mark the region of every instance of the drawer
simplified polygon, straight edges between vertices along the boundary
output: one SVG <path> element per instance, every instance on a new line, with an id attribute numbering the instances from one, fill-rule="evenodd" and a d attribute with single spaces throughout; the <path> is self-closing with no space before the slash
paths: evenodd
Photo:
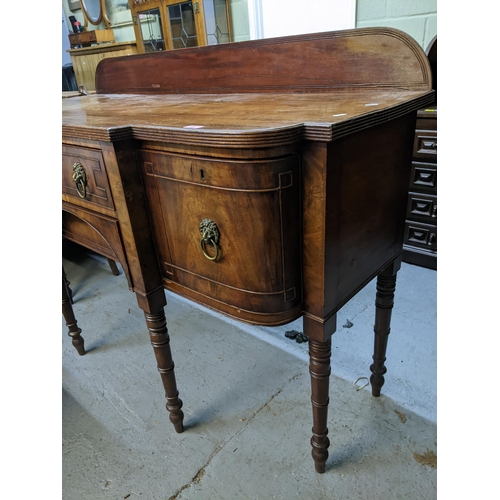
<path id="1" fill-rule="evenodd" d="M 427 112 L 424 110 L 420 110 L 417 114 L 416 127 L 414 127 L 418 130 L 437 130 L 437 111 L 433 111 L 431 110 Z"/>
<path id="2" fill-rule="evenodd" d="M 417 129 L 415 133 L 413 155 L 414 158 L 419 158 L 423 159 L 437 161 L 437 131 L 433 130 L 425 130 Z"/>
<path id="3" fill-rule="evenodd" d="M 76 208 L 69 211 L 63 209 L 62 222 L 62 228 L 64 237 L 111 259 L 120 261 L 124 261 L 124 254 L 122 248 L 121 238 L 119 232 L 118 222 L 114 219 L 81 209 Z"/>
<path id="4" fill-rule="evenodd" d="M 97 39 L 96 34 L 94 30 L 90 31 L 73 34 L 69 34 L 70 43 L 73 44 L 78 44 L 96 42 Z"/>
<path id="5" fill-rule="evenodd" d="M 426 223 L 433 224 L 437 224 L 437 196 L 421 193 L 409 192 L 407 210 L 407 217 L 413 219 L 419 220 Z"/>
<path id="6" fill-rule="evenodd" d="M 152 223 L 164 279 L 167 283 L 177 283 L 181 289 L 196 291 L 196 300 L 210 304 L 226 305 L 222 309 L 236 317 L 261 315 L 258 320 L 266 324 L 265 316 L 289 310 L 301 303 L 300 212 L 300 183 L 299 156 L 293 155 L 278 159 L 249 161 L 210 159 L 142 150 L 140 160 Z M 217 242 L 203 240 L 200 224 L 206 218 L 214 223 L 219 236 Z"/>
<path id="7" fill-rule="evenodd" d="M 73 199 L 79 201 L 78 205 L 91 207 L 96 205 L 114 210 L 114 206 L 104 161 L 101 151 L 99 150 L 63 145 L 62 156 L 62 193 L 67 195 Z M 76 169 L 81 173 L 81 182 L 78 184 L 72 179 Z"/>
<path id="8" fill-rule="evenodd" d="M 413 246 L 429 250 L 437 251 L 437 227 L 433 225 L 406 221 L 405 228 L 404 244 Z"/>
<path id="9" fill-rule="evenodd" d="M 410 183 L 410 191 L 424 191 L 433 194 L 437 194 L 437 168 L 436 164 L 430 163 L 418 162 L 414 161 L 412 164 Z"/>
<path id="10" fill-rule="evenodd" d="M 63 237 L 81 245 L 121 264 L 129 284 L 131 286 L 131 280 L 118 221 L 116 219 L 109 217 L 63 202 L 62 221 L 62 233 Z"/>

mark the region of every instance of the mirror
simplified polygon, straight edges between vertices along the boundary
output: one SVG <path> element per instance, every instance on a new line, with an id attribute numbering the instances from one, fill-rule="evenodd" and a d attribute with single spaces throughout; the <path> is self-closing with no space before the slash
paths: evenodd
<path id="1" fill-rule="evenodd" d="M 104 21 L 107 29 L 111 28 L 110 23 L 106 13 L 105 0 L 80 0 L 80 2 L 85 19 L 85 27 L 87 27 L 87 21 L 94 25 L 98 25 Z"/>

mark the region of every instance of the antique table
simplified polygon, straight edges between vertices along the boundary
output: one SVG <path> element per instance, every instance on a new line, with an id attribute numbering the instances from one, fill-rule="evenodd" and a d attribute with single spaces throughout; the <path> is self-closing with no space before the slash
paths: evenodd
<path id="1" fill-rule="evenodd" d="M 328 452 L 327 421 L 331 344 L 338 310 L 365 285 L 377 276 L 375 339 L 371 381 L 373 396 L 378 396 L 384 381 L 385 357 L 396 278 L 401 260 L 416 111 L 434 101 L 428 58 L 411 36 L 390 28 L 367 28 L 226 44 L 102 60 L 96 71 L 96 94 L 63 100 L 62 152 L 63 236 L 121 263 L 129 285 L 143 310 L 166 394 L 166 407 L 177 432 L 183 432 L 183 412 L 177 389 L 164 310 L 165 288 L 242 321 L 263 325 L 281 325 L 303 316 L 303 326 L 309 342 L 313 426 L 311 444 L 316 471 L 324 473 Z M 75 346 L 84 349 L 78 327 L 71 332 Z"/>

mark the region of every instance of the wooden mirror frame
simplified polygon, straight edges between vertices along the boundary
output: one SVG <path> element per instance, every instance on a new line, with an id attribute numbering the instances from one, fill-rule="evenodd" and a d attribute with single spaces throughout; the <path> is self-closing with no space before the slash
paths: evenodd
<path id="1" fill-rule="evenodd" d="M 85 30 L 89 23 L 97 26 L 104 21 L 107 30 L 111 28 L 111 24 L 107 16 L 105 2 L 105 0 L 79 0 L 83 14 L 85 19 L 84 24 Z M 85 5 L 85 3 L 90 1 L 99 2 L 99 14 L 97 18 L 92 18 L 89 14 Z"/>

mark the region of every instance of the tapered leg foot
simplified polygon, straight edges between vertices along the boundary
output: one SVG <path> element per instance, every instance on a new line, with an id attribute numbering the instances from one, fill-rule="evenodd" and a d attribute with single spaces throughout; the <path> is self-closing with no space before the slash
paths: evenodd
<path id="1" fill-rule="evenodd" d="M 328 456 L 328 448 L 330 444 L 328 437 L 327 421 L 329 400 L 329 379 L 331 370 L 330 366 L 331 348 L 331 340 L 320 342 L 309 339 L 309 349 L 310 363 L 309 368 L 311 380 L 311 398 L 313 414 L 313 423 L 311 443 L 312 447 L 312 455 L 315 465 L 315 470 L 319 473 L 324 473 L 326 463 Z"/>
<path id="2" fill-rule="evenodd" d="M 62 311 L 68 330 L 68 334 L 72 339 L 72 344 L 80 355 L 85 355 L 84 340 L 81 336 L 81 330 L 78 326 L 76 321 L 68 292 L 67 280 L 63 273 L 62 284 Z"/>
<path id="3" fill-rule="evenodd" d="M 391 316 L 392 310 L 394 303 L 394 295 L 396 284 L 397 270 L 395 271 L 393 266 L 390 266 L 377 277 L 376 310 L 374 331 L 375 335 L 374 340 L 374 348 L 373 363 L 370 367 L 372 374 L 370 378 L 370 382 L 372 387 L 372 395 L 376 397 L 380 396 L 381 389 L 385 382 L 384 375 L 387 370 L 385 366 L 388 337 L 390 332 Z"/>
<path id="4" fill-rule="evenodd" d="M 182 406 L 182 402 L 179 398 L 174 371 L 174 365 L 171 353 L 170 344 L 170 338 L 168 332 L 166 320 L 163 308 L 158 313 L 152 314 L 145 313 L 146 322 L 150 335 L 151 343 L 154 349 L 158 367 L 162 380 L 167 401 L 166 408 L 170 414 L 170 420 L 174 426 L 176 432 L 180 433 L 184 431 L 183 421 L 184 415 L 181 410 Z"/>

